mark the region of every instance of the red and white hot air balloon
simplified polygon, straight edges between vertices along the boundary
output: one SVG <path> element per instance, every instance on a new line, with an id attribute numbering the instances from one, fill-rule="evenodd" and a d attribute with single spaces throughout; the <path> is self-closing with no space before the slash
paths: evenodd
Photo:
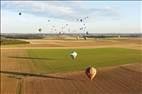
<path id="1" fill-rule="evenodd" d="M 87 76 L 90 80 L 94 80 L 93 79 L 96 75 L 97 72 L 95 68 L 93 67 L 88 67 L 85 71 L 85 72 Z"/>

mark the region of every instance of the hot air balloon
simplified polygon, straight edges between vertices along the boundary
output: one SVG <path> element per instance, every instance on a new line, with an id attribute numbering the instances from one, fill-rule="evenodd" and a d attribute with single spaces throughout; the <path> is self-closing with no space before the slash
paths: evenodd
<path id="1" fill-rule="evenodd" d="M 83 30 L 83 27 L 81 27 L 80 30 Z"/>
<path id="2" fill-rule="evenodd" d="M 86 35 L 88 35 L 89 34 L 87 30 Z"/>
<path id="3" fill-rule="evenodd" d="M 40 32 L 43 30 L 40 28 L 37 30 Z"/>
<path id="4" fill-rule="evenodd" d="M 80 19 L 80 23 L 81 22 L 84 20 Z"/>
<path id="5" fill-rule="evenodd" d="M 73 60 L 76 59 L 77 55 L 77 52 L 73 51 L 70 55 Z"/>
<path id="6" fill-rule="evenodd" d="M 89 18 L 88 17 L 88 16 L 84 18 L 85 19 Z"/>
<path id="7" fill-rule="evenodd" d="M 96 75 L 96 69 L 93 67 L 88 67 L 85 71 L 85 72 L 87 76 L 90 80 L 94 80 L 93 79 Z"/>
<path id="8" fill-rule="evenodd" d="M 19 15 L 22 15 L 21 11 L 20 13 L 19 11 Z"/>

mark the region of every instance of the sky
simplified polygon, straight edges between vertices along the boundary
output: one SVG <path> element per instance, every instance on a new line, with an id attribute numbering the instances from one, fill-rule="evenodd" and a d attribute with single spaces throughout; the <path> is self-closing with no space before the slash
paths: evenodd
<path id="1" fill-rule="evenodd" d="M 142 6 L 141 8 L 142 1 L 1 1 L 1 32 L 3 33 L 57 33 L 61 32 L 68 33 L 84 33 L 88 31 L 90 33 L 141 33 L 142 23 L 141 14 L 142 16 Z M 37 31 L 40 27 L 42 30 L 41 32 Z M 23 15 L 19 15 L 19 12 L 23 13 L 21 14 Z M 82 22 L 79 20 L 82 19 Z"/>

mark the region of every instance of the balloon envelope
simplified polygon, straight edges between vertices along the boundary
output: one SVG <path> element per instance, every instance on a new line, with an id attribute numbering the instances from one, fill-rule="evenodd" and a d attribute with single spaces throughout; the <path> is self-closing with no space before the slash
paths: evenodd
<path id="1" fill-rule="evenodd" d="M 93 67 L 88 67 L 85 71 L 85 72 L 87 76 L 90 80 L 93 80 L 94 76 L 95 78 L 96 73 L 96 69 Z"/>
<path id="2" fill-rule="evenodd" d="M 84 20 L 80 19 L 80 23 L 81 22 Z"/>
<path id="3" fill-rule="evenodd" d="M 77 55 L 77 52 L 73 51 L 70 55 L 72 59 L 76 59 Z"/>
<path id="4" fill-rule="evenodd" d="M 23 13 L 19 12 L 19 16 L 20 15 Z"/>
<path id="5" fill-rule="evenodd" d="M 40 32 L 43 30 L 40 28 L 37 30 Z"/>
<path id="6" fill-rule="evenodd" d="M 90 33 L 86 32 L 86 36 L 87 35 Z"/>

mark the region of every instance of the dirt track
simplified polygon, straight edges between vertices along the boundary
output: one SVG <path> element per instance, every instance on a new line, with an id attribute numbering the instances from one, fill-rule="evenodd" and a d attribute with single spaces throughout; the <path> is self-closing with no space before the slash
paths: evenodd
<path id="1" fill-rule="evenodd" d="M 22 94 L 141 94 L 142 92 L 142 72 L 135 71 L 132 69 L 126 69 L 122 67 L 130 67 L 128 66 L 122 66 L 120 67 L 115 67 L 102 69 L 98 69 L 97 75 L 96 76 L 94 80 L 89 80 L 84 73 L 84 72 L 69 73 L 61 74 L 52 74 L 51 76 L 57 77 L 57 78 L 51 79 L 53 78 L 39 78 L 29 77 L 24 79 Z M 64 77 L 64 79 L 58 79 L 58 76 L 59 77 Z M 139 65 L 138 63 L 137 68 L 139 68 L 138 65 Z M 70 80 L 66 79 L 69 78 L 70 78 Z"/>

